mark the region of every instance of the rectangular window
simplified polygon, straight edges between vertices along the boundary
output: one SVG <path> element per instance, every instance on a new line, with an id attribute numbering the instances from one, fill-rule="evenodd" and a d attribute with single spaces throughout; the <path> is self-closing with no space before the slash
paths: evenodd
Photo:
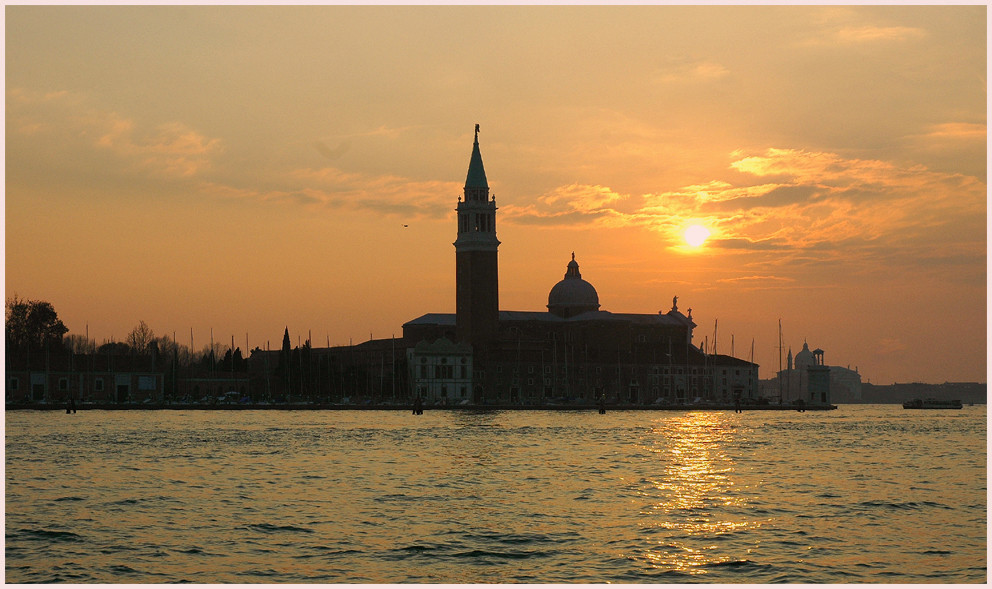
<path id="1" fill-rule="evenodd" d="M 67 391 L 68 389 L 68 379 L 66 378 L 60 378 L 59 381 L 58 386 L 60 391 Z"/>
<path id="2" fill-rule="evenodd" d="M 100 392 L 104 391 L 104 382 L 103 378 L 96 378 L 94 382 L 94 390 L 98 392 Z"/>
<path id="3" fill-rule="evenodd" d="M 156 388 L 156 376 L 138 376 L 138 391 L 154 391 Z"/>
<path id="4" fill-rule="evenodd" d="M 19 381 L 18 378 L 11 377 L 9 383 L 10 381 L 10 388 L 13 392 L 14 391 L 18 390 L 19 385 Z"/>

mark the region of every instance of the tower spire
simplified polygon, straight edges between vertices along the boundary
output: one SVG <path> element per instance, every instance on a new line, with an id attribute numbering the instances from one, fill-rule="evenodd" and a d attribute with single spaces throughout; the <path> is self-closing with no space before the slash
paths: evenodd
<path id="1" fill-rule="evenodd" d="M 465 185 L 465 200 L 476 200 L 485 202 L 488 198 L 488 192 L 489 188 L 485 172 L 478 140 L 479 128 L 479 124 L 475 124 L 475 133 L 472 153 Z"/>
<path id="2" fill-rule="evenodd" d="M 458 232 L 454 245 L 456 249 L 456 338 L 471 344 L 475 347 L 484 346 L 494 339 L 498 330 L 498 268 L 497 255 L 499 242 L 496 236 L 496 202 L 489 197 L 489 188 L 484 168 L 478 138 L 480 125 L 476 124 L 472 151 L 464 191 L 464 198 L 457 203 Z"/>

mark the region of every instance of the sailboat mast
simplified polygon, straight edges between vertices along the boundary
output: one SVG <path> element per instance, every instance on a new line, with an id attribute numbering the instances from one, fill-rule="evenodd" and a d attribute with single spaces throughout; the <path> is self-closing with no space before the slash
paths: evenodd
<path id="1" fill-rule="evenodd" d="M 779 382 L 779 404 L 781 404 L 783 399 L 782 378 L 782 332 L 781 319 L 780 317 L 778 327 L 778 340 L 779 362 L 778 380 Z"/>

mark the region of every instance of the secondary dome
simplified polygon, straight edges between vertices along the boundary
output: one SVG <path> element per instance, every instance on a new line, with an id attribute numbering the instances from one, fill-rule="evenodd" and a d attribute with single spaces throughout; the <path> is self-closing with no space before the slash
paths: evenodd
<path id="1" fill-rule="evenodd" d="M 566 318 L 590 311 L 597 311 L 600 306 L 597 291 L 590 283 L 582 279 L 573 251 L 572 259 L 568 264 L 563 280 L 554 285 L 549 294 L 547 306 L 550 312 L 561 317 Z"/>
<path id="2" fill-rule="evenodd" d="M 815 357 L 813 352 L 809 350 L 808 343 L 804 341 L 803 349 L 795 356 L 795 365 L 796 369 L 801 369 L 810 366 L 816 365 Z"/>

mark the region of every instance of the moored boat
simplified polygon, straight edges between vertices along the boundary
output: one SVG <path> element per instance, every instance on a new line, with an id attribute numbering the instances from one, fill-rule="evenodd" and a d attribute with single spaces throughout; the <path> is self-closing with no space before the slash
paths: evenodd
<path id="1" fill-rule="evenodd" d="M 904 409 L 962 409 L 964 404 L 959 400 L 940 400 L 929 398 L 927 399 L 916 399 L 909 401 L 903 403 Z"/>

